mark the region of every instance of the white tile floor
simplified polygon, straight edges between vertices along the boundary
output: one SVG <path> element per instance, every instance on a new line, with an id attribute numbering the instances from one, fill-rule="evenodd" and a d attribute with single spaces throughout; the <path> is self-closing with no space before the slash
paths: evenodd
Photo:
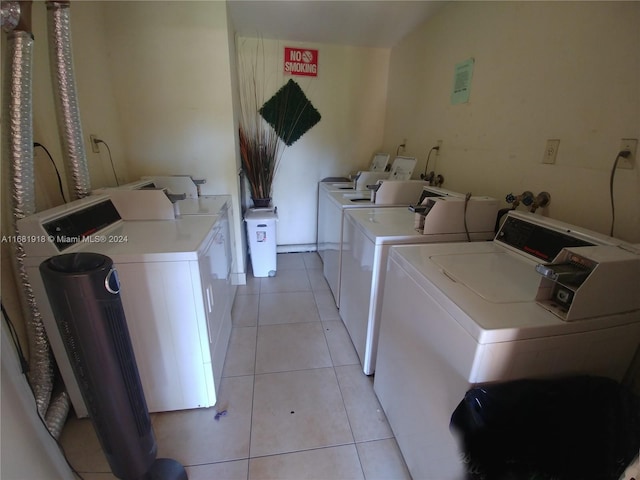
<path id="1" fill-rule="evenodd" d="M 321 262 L 316 253 L 278 254 L 278 272 L 276 277 L 259 279 L 249 275 L 247 285 L 238 288 L 232 314 L 233 328 L 220 389 L 220 399 L 216 408 L 151 414 L 158 445 L 158 456 L 174 458 L 185 466 L 190 480 L 237 479 L 410 479 L 409 475 L 390 428 L 373 390 L 373 380 L 362 373 L 357 355 L 342 323 L 323 275 Z M 113 479 L 89 420 L 70 418 L 61 434 L 61 442 L 72 465 L 86 480 Z M 227 410 L 227 414 L 215 420 L 216 410 Z"/>

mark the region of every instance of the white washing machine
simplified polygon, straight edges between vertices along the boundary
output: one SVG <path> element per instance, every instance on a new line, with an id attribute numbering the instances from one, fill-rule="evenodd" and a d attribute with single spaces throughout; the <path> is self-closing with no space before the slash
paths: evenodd
<path id="1" fill-rule="evenodd" d="M 327 218 L 321 215 L 321 208 L 320 204 L 324 203 L 327 193 L 335 191 L 354 190 L 359 193 L 353 192 L 356 203 L 360 197 L 370 197 L 370 185 L 374 185 L 380 180 L 410 180 L 417 160 L 413 157 L 396 157 L 389 171 L 385 171 L 389 158 L 389 154 L 383 153 L 376 153 L 374 157 L 369 171 L 359 171 L 354 175 L 349 177 L 354 179 L 349 182 L 324 181 L 319 183 L 318 192 L 318 204 L 316 224 L 317 225 L 316 238 L 317 252 L 324 263 L 326 247 L 331 240 L 326 236 L 330 234 L 331 228 L 327 223 Z"/>
<path id="2" fill-rule="evenodd" d="M 233 247 L 234 241 L 232 225 L 233 219 L 230 195 L 199 195 L 198 185 L 202 184 L 205 180 L 195 180 L 189 175 L 174 175 L 172 176 L 149 176 L 137 181 L 116 187 L 101 188 L 94 190 L 91 194 L 108 194 L 119 212 L 123 220 L 173 220 L 178 217 L 187 215 L 206 216 L 220 216 L 221 230 L 228 248 L 227 256 L 231 259 L 230 270 L 228 275 L 230 304 L 234 301 L 235 291 L 231 283 L 231 273 L 235 268 L 236 263 Z M 175 196 L 186 196 L 176 200 Z M 173 204 L 169 198 L 170 194 L 173 199 Z"/>
<path id="3" fill-rule="evenodd" d="M 113 260 L 121 282 L 121 297 L 147 403 L 151 412 L 207 407 L 215 405 L 231 329 L 226 296 L 229 266 L 227 238 L 223 233 L 223 226 L 218 215 L 186 215 L 175 220 L 123 221 L 108 196 L 98 194 L 19 220 L 19 228 L 22 234 L 36 240 L 25 244 L 25 264 L 54 354 L 77 415 L 86 416 L 87 412 L 58 331 L 38 269 L 41 262 L 54 255 L 75 252 L 96 252 L 108 256 Z"/>
<path id="4" fill-rule="evenodd" d="M 200 185 L 207 182 L 204 180 L 195 180 L 191 175 L 156 175 L 152 176 L 146 176 L 142 177 L 143 182 L 145 180 L 152 182 L 153 187 L 150 188 L 164 188 L 174 194 L 184 194 L 187 199 L 196 199 L 200 196 L 199 189 Z"/>
<path id="5" fill-rule="evenodd" d="M 327 198 L 330 192 L 356 193 L 356 187 L 358 186 L 355 181 L 345 182 L 324 181 L 318 183 L 318 190 L 316 224 L 316 243 L 317 251 L 323 263 L 328 242 L 327 236 L 331 230 L 330 226 L 326 224 L 329 220 L 324 213 L 326 206 Z M 375 183 L 379 178 L 388 178 L 388 173 L 381 174 L 378 172 L 366 172 L 368 177 L 370 174 L 376 176 L 375 180 L 372 178 L 370 183 Z M 370 196 L 370 194 L 365 182 L 361 182 L 359 186 L 366 190 L 361 191 L 361 196 Z M 362 173 L 358 171 L 358 175 Z"/>
<path id="6" fill-rule="evenodd" d="M 543 278 L 536 270 L 536 264 L 552 262 L 565 246 L 615 245 L 623 242 L 560 222 L 529 214 L 510 212 L 493 242 L 453 243 L 391 247 L 385 281 L 374 388 L 387 416 L 410 472 L 413 478 L 440 480 L 464 478 L 457 443 L 449 431 L 450 416 L 467 391 L 480 384 L 532 377 L 549 377 L 570 374 L 595 374 L 621 380 L 637 349 L 640 339 L 640 309 L 573 321 L 565 321 L 535 301 Z M 632 284 L 619 281 L 629 277 L 612 277 L 607 279 L 611 288 L 632 295 L 639 279 Z M 599 302 L 599 295 L 580 296 L 580 302 Z M 640 257 L 626 252 L 636 262 Z"/>
<path id="7" fill-rule="evenodd" d="M 360 184 L 359 189 L 366 190 L 366 184 L 374 184 L 377 180 L 389 178 L 391 172 L 386 170 L 390 155 L 385 153 L 377 153 L 373 156 L 369 171 L 359 171 L 354 174 L 350 174 L 348 178 L 360 177 L 358 176 L 364 175 L 363 180 Z M 319 189 L 325 189 L 331 191 L 345 189 L 354 189 L 358 188 L 357 182 L 353 181 L 332 181 L 323 181 L 319 182 Z M 410 179 L 410 175 L 409 177 L 402 179 Z"/>
<path id="8" fill-rule="evenodd" d="M 345 211 L 341 252 L 340 305 L 340 315 L 355 347 L 365 374 L 370 376 L 375 370 L 380 314 L 388 253 L 391 245 L 466 241 L 464 198 L 444 197 L 434 200 L 434 205 L 426 215 L 423 230 L 415 229 L 416 215 L 405 207 L 391 208 L 350 209 Z M 466 210 L 468 234 L 471 241 L 490 241 L 495 235 L 494 228 L 499 205 L 497 200 L 489 197 L 471 197 Z"/>
<path id="9" fill-rule="evenodd" d="M 370 171 L 385 171 L 390 157 L 390 154 L 380 152 L 375 154 L 372 160 L 370 167 Z"/>
<path id="10" fill-rule="evenodd" d="M 188 198 L 176 201 L 177 207 L 176 212 L 178 216 L 197 215 L 203 216 L 212 215 L 218 215 L 221 210 L 230 208 L 230 203 L 231 197 L 228 195 L 216 195 L 214 196 L 202 196 L 195 198 Z"/>
<path id="11" fill-rule="evenodd" d="M 370 208 L 374 205 L 379 208 L 385 208 L 393 206 L 407 206 L 411 204 L 417 204 L 424 189 L 429 183 L 415 180 L 399 181 L 382 181 L 374 202 L 370 192 L 356 191 L 352 192 L 334 191 L 321 192 L 318 208 L 318 244 L 317 249 L 323 261 L 323 273 L 329 285 L 337 306 L 339 307 L 339 301 L 340 261 L 344 212 L 348 209 L 357 208 Z"/>
<path id="12" fill-rule="evenodd" d="M 386 208 L 396 206 L 407 206 L 411 204 L 417 205 L 426 196 L 433 197 L 456 196 L 464 199 L 464 195 L 436 187 L 429 186 L 427 182 L 417 181 L 384 181 L 377 192 L 376 201 L 372 203 L 370 193 L 358 192 L 325 191 L 320 194 L 318 209 L 318 240 L 317 249 L 323 261 L 323 274 L 329 285 L 337 306 L 340 307 L 340 279 L 342 236 L 344 213 L 347 209 L 358 208 Z"/>
<path id="13" fill-rule="evenodd" d="M 337 181 L 319 182 L 319 191 L 325 190 L 326 191 L 341 191 L 339 190 L 351 191 L 355 190 L 362 191 L 368 194 L 369 190 L 366 185 L 374 184 L 379 180 L 389 179 L 390 172 L 370 171 L 359 171 L 354 175 L 354 180 L 346 182 Z"/>
<path id="14" fill-rule="evenodd" d="M 218 223 L 225 238 L 225 243 L 227 250 L 225 257 L 231 260 L 229 266 L 228 278 L 230 289 L 231 287 L 231 273 L 235 266 L 234 249 L 231 247 L 234 245 L 233 228 L 233 218 L 230 195 L 204 195 L 193 198 L 188 198 L 176 201 L 175 208 L 177 218 L 189 216 L 218 216 Z M 234 295 L 231 292 L 230 297 L 232 303 Z"/>
<path id="15" fill-rule="evenodd" d="M 416 157 L 396 156 L 394 160 L 390 169 L 390 174 L 389 179 L 396 180 L 408 180 L 412 177 L 417 161 Z"/>

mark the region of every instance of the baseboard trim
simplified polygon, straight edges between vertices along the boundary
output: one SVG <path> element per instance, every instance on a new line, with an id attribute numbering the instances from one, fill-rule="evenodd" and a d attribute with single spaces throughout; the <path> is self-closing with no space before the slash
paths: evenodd
<path id="1" fill-rule="evenodd" d="M 317 244 L 298 244 L 294 245 L 276 245 L 276 253 L 294 253 L 309 252 L 313 252 L 317 251 Z"/>

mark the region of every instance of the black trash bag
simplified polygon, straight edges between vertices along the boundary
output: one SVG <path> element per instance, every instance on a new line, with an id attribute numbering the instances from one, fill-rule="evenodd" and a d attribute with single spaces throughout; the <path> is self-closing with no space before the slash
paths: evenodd
<path id="1" fill-rule="evenodd" d="M 467 463 L 467 479 L 508 480 L 617 480 L 637 454 L 640 447 L 640 398 L 618 383 L 608 378 L 589 376 L 575 376 L 550 380 L 521 380 L 470 389 L 452 415 L 450 428 L 457 437 Z"/>

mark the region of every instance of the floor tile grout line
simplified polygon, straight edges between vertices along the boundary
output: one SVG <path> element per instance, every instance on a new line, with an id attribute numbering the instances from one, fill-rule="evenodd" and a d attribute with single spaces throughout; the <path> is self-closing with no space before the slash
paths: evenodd
<path id="1" fill-rule="evenodd" d="M 257 353 L 258 331 L 256 335 L 256 348 L 254 364 L 254 387 L 253 394 L 255 397 L 255 383 L 257 375 L 265 375 L 281 373 L 288 373 L 294 371 L 306 371 L 330 368 L 332 369 L 336 383 L 340 392 L 342 402 L 349 425 L 352 442 L 341 444 L 300 450 L 296 450 L 289 452 L 281 452 L 276 454 L 251 456 L 251 435 L 249 443 L 249 470 L 252 459 L 271 457 L 284 454 L 293 453 L 331 448 L 344 445 L 354 445 L 361 469 L 364 477 L 364 471 L 357 450 L 355 439 L 340 386 L 335 369 L 334 362 L 326 335 L 325 331 L 325 327 L 322 321 L 317 303 L 314 289 L 310 279 L 308 269 L 305 264 L 304 269 L 309 286 L 309 290 L 312 294 L 318 319 L 322 326 L 323 335 L 329 356 L 331 365 L 324 367 L 288 370 L 273 372 L 269 372 L 257 373 Z M 258 302 L 258 320 L 257 318 L 258 329 L 264 325 L 260 325 L 260 307 L 261 296 L 263 293 L 261 287 Z M 289 325 L 305 323 L 315 323 L 313 322 L 284 322 L 286 323 L 274 325 Z M 265 292 L 265 294 L 274 293 L 290 293 L 288 292 Z M 253 407 L 252 409 L 252 428 L 253 426 Z M 252 407 L 255 400 L 255 398 L 252 398 Z"/>
<path id="2" fill-rule="evenodd" d="M 334 448 L 348 446 L 352 445 L 357 448 L 358 445 L 367 444 L 389 440 L 395 440 L 394 436 L 357 441 L 337 443 L 333 445 L 327 445 L 315 447 L 304 448 L 296 450 L 285 451 L 278 453 L 250 456 L 245 456 L 216 461 L 186 464 L 182 465 L 189 468 L 192 467 L 197 467 L 222 464 L 243 461 L 249 461 L 257 459 L 266 458 L 298 453 L 310 452 Z M 79 472 L 81 473 L 111 473 L 113 472 L 93 471 Z"/>
<path id="3" fill-rule="evenodd" d="M 260 321 L 260 317 L 261 289 L 262 283 L 260 280 L 260 287 L 258 295 L 258 301 L 256 317 L 256 335 L 254 345 L 254 363 L 252 379 L 251 411 L 250 426 L 249 431 L 247 459 L 247 480 L 249 480 L 250 472 L 251 449 L 254 417 L 255 393 L 256 373 L 258 357 L 257 356 L 258 336 Z"/>
<path id="4" fill-rule="evenodd" d="M 353 445 L 355 449 L 358 460 L 363 477 L 366 479 L 365 471 L 357 444 L 351 420 L 344 397 L 343 390 L 338 377 L 335 364 L 331 350 L 329 347 L 329 342 L 326 333 L 326 327 L 323 322 L 323 332 L 333 367 L 334 376 L 335 376 L 338 387 L 347 419 L 352 437 L 354 441 Z M 322 323 L 322 320 L 317 302 L 316 291 L 312 285 L 312 289 L 314 296 L 314 302 L 318 311 L 318 315 Z M 307 268 L 307 275 L 309 278 L 309 273 Z M 311 284 L 310 277 L 309 279 Z"/>
<path id="5" fill-rule="evenodd" d="M 249 462 L 251 451 L 251 442 L 253 426 L 253 414 L 254 408 L 255 386 L 255 375 L 254 373 L 252 383 L 251 406 L 250 423 L 248 443 L 247 462 L 247 467 L 246 480 L 249 480 L 249 473 L 250 471 L 249 466 Z"/>
<path id="6" fill-rule="evenodd" d="M 255 373 L 254 376 L 268 375 L 277 374 L 281 374 L 297 372 L 310 372 L 316 370 L 328 369 L 335 368 L 335 366 L 331 365 L 316 367 L 296 369 L 284 370 L 269 372 Z"/>
<path id="7" fill-rule="evenodd" d="M 326 328 L 324 324 L 321 319 L 322 326 L 322 330 L 324 335 L 325 341 L 329 354 L 331 361 L 333 372 L 340 395 L 347 420 L 349 422 L 349 426 L 350 432 L 355 444 L 355 436 L 352 425 L 349 415 L 344 397 L 340 383 L 337 373 L 334 359 L 331 350 L 327 336 L 326 332 Z M 314 291 L 314 302 L 316 306 L 316 310 L 318 311 L 318 316 L 320 319 L 320 314 L 315 295 Z M 358 458 L 363 475 L 364 477 L 364 472 L 362 464 L 358 453 Z M 356 452 L 357 454 L 357 447 Z"/>
<path id="8" fill-rule="evenodd" d="M 336 380 L 342 401 L 343 406 L 347 419 L 352 437 L 354 441 L 354 445 L 356 449 L 356 453 L 360 467 L 362 472 L 363 478 L 366 478 L 365 475 L 364 469 L 357 446 L 355 435 L 353 430 L 352 421 L 349 414 L 344 396 L 342 387 L 339 379 L 337 373 L 336 368 L 334 365 L 333 370 Z"/>
<path id="9" fill-rule="evenodd" d="M 328 449 L 353 445 L 357 450 L 356 442 L 345 442 L 343 443 L 338 443 L 334 445 L 329 445 L 314 447 L 300 449 L 271 454 L 259 455 L 253 457 L 249 457 L 248 461 L 259 459 L 291 454 L 308 452 L 324 450 Z"/>
<path id="10" fill-rule="evenodd" d="M 249 477 L 251 461 L 255 459 L 272 457 L 289 454 L 320 450 L 345 446 L 352 445 L 356 448 L 356 452 L 363 477 L 365 476 L 361 458 L 357 446 L 358 443 L 366 443 L 383 439 L 376 439 L 359 442 L 356 441 L 351 422 L 340 383 L 338 378 L 334 361 L 326 334 L 324 323 L 321 318 L 317 302 L 316 294 L 319 290 L 313 288 L 309 275 L 308 268 L 305 263 L 305 271 L 313 296 L 318 318 L 322 325 L 323 334 L 331 362 L 331 366 L 269 372 L 257 373 L 257 354 L 258 332 L 256 332 L 253 381 L 251 423 L 249 443 L 249 451 L 247 477 Z M 251 456 L 251 431 L 253 428 L 253 407 L 255 399 L 255 384 L 256 376 L 290 372 L 295 371 L 307 371 L 321 369 L 332 368 L 341 397 L 349 425 L 352 441 L 340 444 L 297 450 L 266 455 Z M 260 289 L 258 299 L 258 307 L 257 330 L 262 326 L 267 326 L 272 325 L 260 325 L 260 304 L 262 294 L 281 293 L 291 293 L 289 292 L 262 292 L 262 282 L 260 282 Z M 275 325 L 289 325 L 313 322 L 286 322 L 282 324 L 272 324 Z"/>

